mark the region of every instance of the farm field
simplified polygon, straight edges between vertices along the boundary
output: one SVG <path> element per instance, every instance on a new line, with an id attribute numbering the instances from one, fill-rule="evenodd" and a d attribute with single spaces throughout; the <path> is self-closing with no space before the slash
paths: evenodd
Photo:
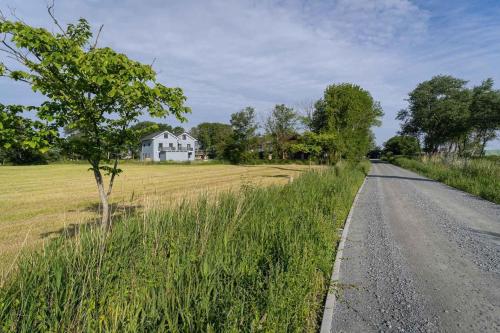
<path id="1" fill-rule="evenodd" d="M 97 216 L 98 206 L 97 190 L 94 179 L 86 164 L 56 164 L 37 166 L 12 166 L 0 167 L 0 183 L 2 187 L 0 194 L 0 270 L 1 276 L 10 270 L 21 249 L 38 247 L 45 241 L 66 231 L 71 233 L 79 225 L 92 222 Z M 263 186 L 288 183 L 290 176 L 297 177 L 304 171 L 320 166 L 290 165 L 270 165 L 244 166 L 207 164 L 181 165 L 161 165 L 124 163 L 121 167 L 124 172 L 116 180 L 111 201 L 113 204 L 115 216 L 143 210 L 151 206 L 168 206 L 178 203 L 183 199 L 192 198 L 204 193 L 211 195 L 220 192 L 238 189 L 244 186 Z"/>

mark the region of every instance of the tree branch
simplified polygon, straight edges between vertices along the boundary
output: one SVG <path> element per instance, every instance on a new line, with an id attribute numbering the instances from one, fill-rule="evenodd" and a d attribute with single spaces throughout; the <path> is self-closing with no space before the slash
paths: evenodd
<path id="1" fill-rule="evenodd" d="M 119 154 L 116 154 L 115 157 L 112 174 L 111 175 L 110 181 L 107 194 L 108 198 L 111 194 L 113 185 L 114 182 L 114 179 L 117 173 L 117 167 Z"/>
<path id="2" fill-rule="evenodd" d="M 47 8 L 47 10 L 49 15 L 52 19 L 55 24 L 60 30 L 64 36 L 66 36 L 66 32 L 61 26 L 55 17 L 54 12 L 55 0 L 52 0 L 52 4 L 50 6 L 48 3 Z"/>
<path id="3" fill-rule="evenodd" d="M 95 41 L 91 47 L 91 50 L 95 49 L 97 45 L 100 35 L 104 25 L 102 24 L 99 29 L 96 37 Z"/>

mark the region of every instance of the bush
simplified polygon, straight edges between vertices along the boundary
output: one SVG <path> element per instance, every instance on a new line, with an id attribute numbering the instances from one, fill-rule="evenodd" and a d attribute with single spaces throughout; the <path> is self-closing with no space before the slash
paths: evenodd
<path id="1" fill-rule="evenodd" d="M 337 228 L 343 225 L 354 196 L 364 177 L 358 166 L 346 165 L 320 172 L 308 172 L 289 185 L 254 189 L 247 187 L 238 194 L 225 194 L 214 200 L 201 199 L 195 202 L 186 202 L 174 210 L 157 210 L 116 223 L 111 233 L 105 238 L 99 229 L 91 229 L 70 240 L 61 238 L 51 242 L 43 252 L 27 255 L 20 261 L 18 269 L 0 289 L 0 329 L 7 331 L 210 331 L 316 331 L 322 312 L 322 304 L 327 291 L 337 240 Z"/>
<path id="2" fill-rule="evenodd" d="M 417 154 L 420 150 L 419 143 L 417 139 L 413 137 L 409 136 L 394 136 L 384 143 L 384 149 L 383 151 L 385 155 L 391 154 L 392 155 L 399 155 L 412 156 Z"/>

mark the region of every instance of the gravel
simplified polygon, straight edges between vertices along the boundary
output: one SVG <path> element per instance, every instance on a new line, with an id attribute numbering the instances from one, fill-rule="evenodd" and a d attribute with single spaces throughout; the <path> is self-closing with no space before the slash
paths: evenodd
<path id="1" fill-rule="evenodd" d="M 395 166 L 379 162 L 374 163 L 354 210 L 340 268 L 339 295 L 333 319 L 331 332 L 500 332 L 500 206 L 446 186 Z"/>

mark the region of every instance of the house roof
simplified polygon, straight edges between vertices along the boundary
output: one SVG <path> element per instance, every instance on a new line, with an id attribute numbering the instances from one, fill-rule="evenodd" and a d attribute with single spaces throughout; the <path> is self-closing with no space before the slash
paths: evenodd
<path id="1" fill-rule="evenodd" d="M 198 140 L 189 134 L 190 133 L 185 132 L 178 136 L 180 138 L 183 136 L 181 135 L 186 135 L 196 141 Z"/>
<path id="2" fill-rule="evenodd" d="M 141 138 L 141 141 L 153 139 L 155 137 L 165 132 L 169 132 L 167 131 L 158 131 L 153 133 L 152 133 Z"/>
<path id="3" fill-rule="evenodd" d="M 167 133 L 172 136 L 178 139 L 179 140 L 182 135 L 186 135 L 196 141 L 197 141 L 196 139 L 186 132 L 181 134 L 180 136 L 176 136 L 176 135 L 166 130 L 162 131 L 158 131 L 145 136 L 141 138 L 141 141 L 149 140 L 153 139 L 158 136 L 164 133 Z"/>

